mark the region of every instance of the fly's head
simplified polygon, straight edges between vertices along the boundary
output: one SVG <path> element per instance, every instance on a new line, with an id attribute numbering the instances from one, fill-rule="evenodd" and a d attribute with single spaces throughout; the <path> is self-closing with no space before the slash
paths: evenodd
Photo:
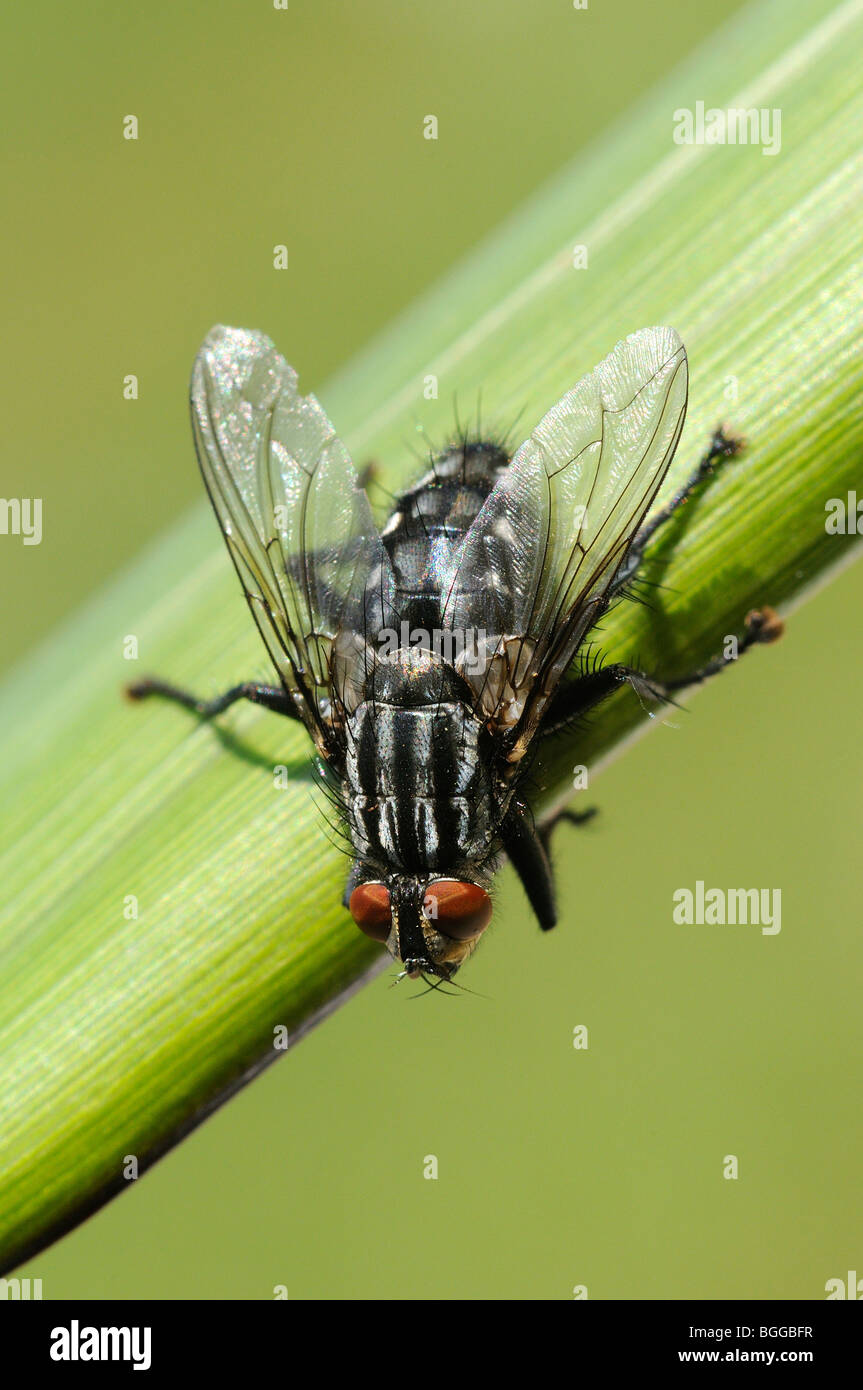
<path id="1" fill-rule="evenodd" d="M 405 974 L 411 978 L 429 975 L 445 980 L 450 980 L 470 954 L 491 918 L 492 904 L 486 888 L 479 883 L 463 879 L 397 874 L 382 880 L 369 879 L 358 884 L 351 894 L 349 906 L 355 922 L 366 935 L 386 945 L 393 958 L 403 963 Z"/>

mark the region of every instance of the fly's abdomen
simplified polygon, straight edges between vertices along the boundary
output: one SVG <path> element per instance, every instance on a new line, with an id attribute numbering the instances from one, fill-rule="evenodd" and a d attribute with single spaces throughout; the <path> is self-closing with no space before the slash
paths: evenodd
<path id="1" fill-rule="evenodd" d="M 401 617 L 414 626 L 431 630 L 440 617 L 442 591 L 446 585 L 450 561 L 509 460 L 506 451 L 493 443 L 473 442 L 453 449 L 436 460 L 432 470 L 410 491 L 402 496 L 381 535 L 395 574 L 395 605 Z"/>

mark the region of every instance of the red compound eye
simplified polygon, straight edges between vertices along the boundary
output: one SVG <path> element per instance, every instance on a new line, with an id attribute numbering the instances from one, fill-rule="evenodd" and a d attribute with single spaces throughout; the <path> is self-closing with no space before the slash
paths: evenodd
<path id="1" fill-rule="evenodd" d="M 433 881 L 428 885 L 424 905 L 424 914 L 438 929 L 442 934 L 455 940 L 464 941 L 479 935 L 489 923 L 492 913 L 492 904 L 487 892 L 474 883 L 442 879 Z"/>
<path id="2" fill-rule="evenodd" d="M 358 885 L 352 892 L 349 902 L 349 909 L 356 924 L 367 936 L 381 943 L 386 943 L 391 929 L 390 895 L 385 883 L 369 882 Z"/>

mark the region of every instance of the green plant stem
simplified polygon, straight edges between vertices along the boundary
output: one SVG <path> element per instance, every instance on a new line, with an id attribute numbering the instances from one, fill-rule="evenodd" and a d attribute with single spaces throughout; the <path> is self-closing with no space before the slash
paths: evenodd
<path id="1" fill-rule="evenodd" d="M 141 1170 L 278 1051 L 275 1030 L 285 1027 L 292 1042 L 380 964 L 380 951 L 360 935 L 339 906 L 346 861 L 327 844 L 304 733 L 271 715 L 239 706 L 211 728 L 164 704 L 130 707 L 119 698 L 120 685 L 147 670 L 208 692 L 264 672 L 261 651 L 205 503 L 27 661 L 0 691 L 1 773 L 11 826 L 0 862 L 0 1066 L 0 1257 L 7 1268 L 123 1189 L 130 1155 Z M 825 504 L 861 483 L 861 254 L 863 5 L 773 0 L 746 10 L 598 146 L 580 158 L 330 385 L 321 398 L 359 465 L 374 456 L 389 486 L 402 484 L 413 466 L 406 442 L 418 417 L 438 443 L 452 430 L 452 401 L 483 403 L 483 419 L 500 429 L 518 413 L 525 430 L 626 332 L 665 321 L 682 333 L 691 361 L 691 409 L 669 487 L 680 483 L 719 419 L 726 419 L 750 440 L 744 457 L 728 465 L 654 550 L 652 606 L 621 604 L 603 624 L 606 654 L 672 676 L 709 657 L 755 605 L 784 605 L 847 555 L 856 538 L 825 531 Z M 671 141 L 674 110 L 696 103 L 781 109 L 782 149 L 770 157 L 757 147 L 677 146 Z M 545 764 L 547 803 L 566 794 L 573 761 L 595 765 L 645 720 L 639 701 L 626 691 L 603 708 L 577 747 L 562 742 Z M 129 636 L 138 639 L 138 661 L 123 659 Z M 588 268 L 574 267 L 575 246 L 587 247 Z M 288 772 L 284 790 L 276 786 L 276 764 Z M 423 396 L 433 376 L 439 397 Z"/>

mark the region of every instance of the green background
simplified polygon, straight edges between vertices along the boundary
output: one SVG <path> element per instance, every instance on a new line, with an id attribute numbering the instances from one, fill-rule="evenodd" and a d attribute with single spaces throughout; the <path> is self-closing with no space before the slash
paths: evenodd
<path id="1" fill-rule="evenodd" d="M 756 655 L 633 748 L 591 790 L 603 817 L 581 833 L 562 829 L 556 844 L 564 922 L 541 939 L 511 873 L 504 874 L 495 924 L 463 981 L 483 997 L 410 999 L 378 979 L 108 1208 L 18 1273 L 42 1278 L 45 1297 L 270 1297 L 280 1283 L 295 1297 L 565 1297 L 583 1283 L 593 1298 L 824 1297 L 824 1282 L 863 1265 L 861 1244 L 858 847 L 861 795 L 859 623 L 863 570 L 850 568 L 793 617 L 786 642 Z M 3 221 L 12 292 L 2 353 L 6 400 L 3 494 L 46 498 L 42 546 L 0 545 L 4 663 L 12 661 L 200 494 L 185 412 L 190 359 L 213 321 L 265 329 L 317 390 L 369 337 L 729 14 L 728 3 L 597 3 L 584 13 L 559 3 L 291 4 L 288 11 L 235 3 L 109 10 L 95 4 L 7 17 L 4 50 L 12 57 L 4 141 L 14 197 Z M 672 892 L 701 878 L 711 885 L 781 887 L 783 932 L 764 938 L 755 927 L 676 927 Z M 290 271 L 272 271 L 273 243 L 289 244 Z M 137 144 L 120 138 L 127 112 L 142 123 Z M 422 117 L 439 115 L 440 140 L 421 139 Z M 122 400 L 125 373 L 139 375 L 140 400 Z M 724 1155 L 738 1155 L 740 1179 L 723 1180 Z M 591 1030 L 586 1053 L 571 1046 L 576 1024 Z M 439 1159 L 438 1181 L 422 1177 L 427 1154 Z"/>

